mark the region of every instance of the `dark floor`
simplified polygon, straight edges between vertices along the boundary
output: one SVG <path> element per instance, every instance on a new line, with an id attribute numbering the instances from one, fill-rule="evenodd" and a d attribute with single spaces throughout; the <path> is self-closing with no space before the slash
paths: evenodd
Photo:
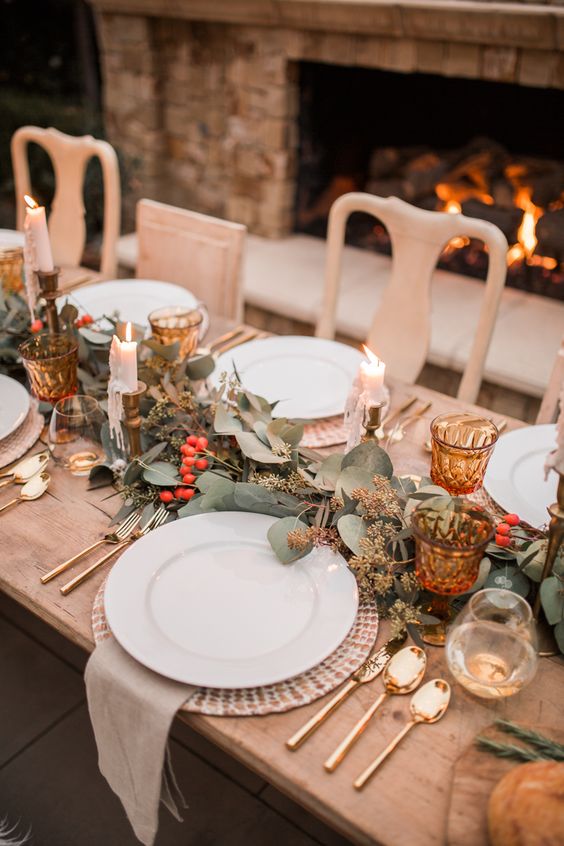
<path id="1" fill-rule="evenodd" d="M 95 745 L 85 703 L 82 674 L 86 655 L 8 598 L 0 595 L 0 819 L 5 816 L 21 835 L 30 829 L 30 846 L 134 846 L 138 844 L 128 824 L 120 803 L 98 771 Z M 183 825 L 177 822 L 163 809 L 156 846 L 317 846 L 345 846 L 349 843 L 185 725 L 176 720 L 172 744 L 174 769 L 189 805 Z"/>

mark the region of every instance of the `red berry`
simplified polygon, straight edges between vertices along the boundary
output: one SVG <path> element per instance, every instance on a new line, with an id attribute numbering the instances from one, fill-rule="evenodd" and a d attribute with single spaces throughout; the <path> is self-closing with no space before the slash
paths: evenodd
<path id="1" fill-rule="evenodd" d="M 179 467 L 179 472 L 183 479 L 186 474 L 190 474 L 192 470 L 192 468 L 183 464 Z"/>
<path id="2" fill-rule="evenodd" d="M 190 456 L 194 456 L 196 453 L 196 449 L 194 446 L 190 445 L 186 445 L 186 448 L 185 455 Z"/>
<path id="3" fill-rule="evenodd" d="M 509 535 L 511 529 L 510 525 L 504 522 L 501 522 L 496 528 L 496 533 L 500 535 Z"/>
<path id="4" fill-rule="evenodd" d="M 498 546 L 503 547 L 508 547 L 511 543 L 511 538 L 505 535 L 496 534 L 495 538 L 495 542 Z"/>
<path id="5" fill-rule="evenodd" d="M 195 494 L 195 490 L 190 488 L 184 488 L 181 492 L 181 499 L 186 500 L 188 500 L 192 498 Z"/>
<path id="6" fill-rule="evenodd" d="M 90 314 L 86 313 L 88 314 L 83 315 L 81 319 L 82 319 L 82 324 L 84 325 L 88 325 L 94 322 L 93 318 Z"/>
<path id="7" fill-rule="evenodd" d="M 191 473 L 185 473 L 187 474 L 183 474 L 183 480 L 184 484 L 188 484 L 188 485 L 192 484 L 195 480 L 195 475 Z"/>
<path id="8" fill-rule="evenodd" d="M 203 437 L 199 437 L 197 440 L 197 447 L 198 451 L 202 451 L 206 449 L 209 443 L 207 438 Z"/>
<path id="9" fill-rule="evenodd" d="M 40 332 L 43 328 L 43 323 L 39 318 L 37 319 L 36 319 L 31 323 L 30 328 L 31 332 L 34 333 Z"/>
<path id="10" fill-rule="evenodd" d="M 181 487 L 177 487 L 174 491 L 174 498 L 177 499 L 177 500 L 182 498 L 182 494 L 183 488 Z"/>
<path id="11" fill-rule="evenodd" d="M 189 435 L 186 439 L 186 443 L 190 445 L 191 446 L 196 447 L 198 440 L 198 438 L 194 435 Z"/>
<path id="12" fill-rule="evenodd" d="M 196 459 L 192 456 L 188 455 L 183 458 L 183 465 L 190 467 L 195 463 Z"/>
<path id="13" fill-rule="evenodd" d="M 80 318 L 75 321 L 75 327 L 78 328 L 82 327 L 84 325 L 83 320 L 83 318 Z"/>
<path id="14" fill-rule="evenodd" d="M 182 444 L 181 448 L 180 446 L 180 451 L 183 456 L 189 455 L 190 453 L 186 451 L 192 449 L 192 447 L 191 447 L 186 444 Z"/>
<path id="15" fill-rule="evenodd" d="M 514 513 L 511 513 L 506 515 L 505 520 L 506 523 L 513 527 L 519 525 L 520 521 L 520 519 L 518 515 Z"/>
<path id="16" fill-rule="evenodd" d="M 201 470 L 205 470 L 208 466 L 208 460 L 204 458 L 200 458 L 195 461 L 195 465 L 196 469 Z"/>
<path id="17" fill-rule="evenodd" d="M 162 502 L 167 504 L 173 501 L 174 497 L 172 491 L 168 490 L 163 490 L 159 495 L 159 497 Z"/>

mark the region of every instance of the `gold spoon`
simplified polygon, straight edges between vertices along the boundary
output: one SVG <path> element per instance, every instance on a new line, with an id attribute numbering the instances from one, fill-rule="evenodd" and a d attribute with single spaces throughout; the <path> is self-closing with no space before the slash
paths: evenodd
<path id="1" fill-rule="evenodd" d="M 49 451 L 44 451 L 35 455 L 25 458 L 12 467 L 11 470 L 0 474 L 0 488 L 12 484 L 23 484 L 45 468 L 49 460 Z"/>
<path id="2" fill-rule="evenodd" d="M 11 500 L 0 508 L 1 512 L 13 505 L 25 501 L 31 501 L 37 499 L 43 495 L 47 489 L 49 484 L 50 478 L 49 473 L 43 472 L 34 476 L 28 481 L 23 486 L 18 497 Z"/>
<path id="3" fill-rule="evenodd" d="M 444 679 L 434 679 L 422 686 L 413 696 L 410 705 L 412 718 L 380 754 L 354 782 L 354 787 L 360 791 L 381 764 L 396 747 L 412 728 L 419 723 L 434 723 L 441 719 L 448 707 L 451 693 L 449 684 Z"/>
<path id="4" fill-rule="evenodd" d="M 424 651 L 416 646 L 408 646 L 396 653 L 391 659 L 385 668 L 383 677 L 385 689 L 359 720 L 340 744 L 325 762 L 324 767 L 327 772 L 334 772 L 364 731 L 373 716 L 386 699 L 391 695 L 402 695 L 410 693 L 420 684 L 426 669 L 426 656 Z"/>

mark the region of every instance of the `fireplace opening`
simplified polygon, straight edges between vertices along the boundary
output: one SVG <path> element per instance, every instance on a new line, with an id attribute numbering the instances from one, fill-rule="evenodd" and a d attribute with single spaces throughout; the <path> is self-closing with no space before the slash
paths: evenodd
<path id="1" fill-rule="evenodd" d="M 564 91 L 422 74 L 404 74 L 368 69 L 304 62 L 300 66 L 299 158 L 295 230 L 325 238 L 328 211 L 336 198 L 347 191 L 365 191 L 382 196 L 395 196 L 422 208 L 466 215 L 492 221 L 503 231 L 509 243 L 507 285 L 560 300 L 564 300 Z M 461 237 L 453 239 L 443 250 L 439 267 L 483 279 L 487 271 L 487 256 L 482 243 Z M 358 213 L 351 216 L 347 227 L 347 243 L 390 254 L 390 242 L 385 228 L 371 216 Z"/>

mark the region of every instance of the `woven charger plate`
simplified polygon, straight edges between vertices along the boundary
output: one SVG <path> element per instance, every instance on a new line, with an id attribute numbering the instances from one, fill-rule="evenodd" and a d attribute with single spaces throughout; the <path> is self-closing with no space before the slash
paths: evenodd
<path id="1" fill-rule="evenodd" d="M 29 411 L 22 425 L 13 433 L 0 441 L 0 468 L 7 466 L 22 456 L 34 445 L 42 431 L 44 424 L 44 418 L 38 411 L 38 404 L 36 400 L 32 398 Z"/>
<path id="2" fill-rule="evenodd" d="M 326 659 L 320 664 L 302 674 L 277 684 L 256 688 L 232 689 L 200 688 L 181 710 L 213 716 L 242 716 L 261 715 L 287 711 L 310 703 L 330 692 L 347 679 L 367 658 L 376 640 L 378 629 L 378 616 L 374 603 L 361 598 L 355 622 L 342 644 Z M 92 628 L 96 644 L 112 635 L 107 623 L 104 606 L 105 581 L 100 587 L 94 601 L 92 613 Z"/>

